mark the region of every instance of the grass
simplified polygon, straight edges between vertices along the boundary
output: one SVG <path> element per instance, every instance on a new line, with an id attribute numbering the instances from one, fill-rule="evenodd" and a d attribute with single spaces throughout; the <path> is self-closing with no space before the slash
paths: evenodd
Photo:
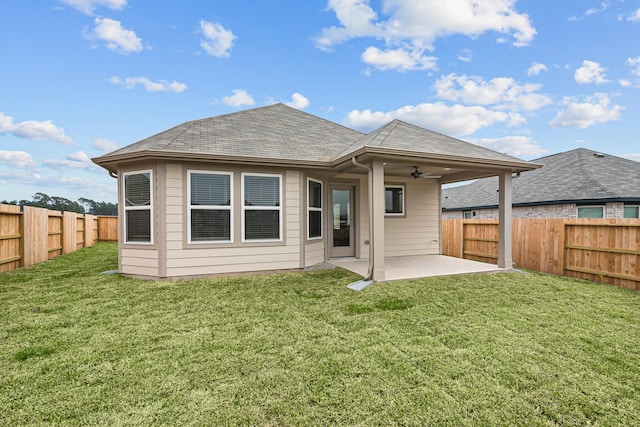
<path id="1" fill-rule="evenodd" d="M 0 275 L 0 425 L 424 425 L 640 425 L 640 293 L 603 285 L 538 274 L 467 275 L 375 284 L 358 294 L 345 288 L 358 277 L 341 270 L 172 282 L 151 282 L 98 273 L 116 268 L 116 245 L 103 243 L 33 267 Z"/>

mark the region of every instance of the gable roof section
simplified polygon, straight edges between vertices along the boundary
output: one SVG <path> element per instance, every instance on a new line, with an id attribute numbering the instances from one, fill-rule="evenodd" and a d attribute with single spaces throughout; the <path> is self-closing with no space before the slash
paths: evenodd
<path id="1" fill-rule="evenodd" d="M 542 164 L 544 168 L 523 173 L 520 177 L 513 179 L 513 205 L 529 205 L 586 202 L 594 202 L 607 200 L 640 201 L 640 163 L 630 160 L 585 149 L 581 148 L 537 159 L 535 163 Z M 442 205 L 444 210 L 462 210 L 498 206 L 498 177 L 483 178 L 467 185 L 442 190 Z"/>
<path id="2" fill-rule="evenodd" d="M 377 148 L 432 155 L 450 158 L 471 158 L 489 161 L 522 163 L 522 160 L 484 148 L 474 144 L 422 128 L 396 119 L 384 126 L 364 136 L 343 151 L 338 157 L 343 157 L 366 148 Z"/>

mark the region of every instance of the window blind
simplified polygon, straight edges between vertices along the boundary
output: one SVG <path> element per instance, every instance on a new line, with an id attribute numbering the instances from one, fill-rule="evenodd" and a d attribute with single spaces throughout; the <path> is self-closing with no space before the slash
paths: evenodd
<path id="1" fill-rule="evenodd" d="M 244 206 L 251 206 L 278 207 L 280 204 L 280 177 L 264 176 L 260 176 L 244 175 Z"/>
<path id="2" fill-rule="evenodd" d="M 191 173 L 191 206 L 197 206 L 201 205 L 208 206 L 230 206 L 231 202 L 230 183 L 231 175 L 213 174 Z"/>
<path id="3" fill-rule="evenodd" d="M 151 196 L 150 173 L 136 173 L 138 174 L 125 175 L 125 206 L 150 206 L 151 202 Z"/>

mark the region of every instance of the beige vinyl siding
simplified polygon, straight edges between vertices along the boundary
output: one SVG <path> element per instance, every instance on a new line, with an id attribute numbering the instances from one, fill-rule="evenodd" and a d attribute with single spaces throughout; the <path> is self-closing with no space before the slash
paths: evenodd
<path id="1" fill-rule="evenodd" d="M 122 248 L 121 252 L 120 273 L 125 274 L 139 276 L 143 276 L 158 277 L 158 255 L 157 250 L 140 249 Z"/>
<path id="2" fill-rule="evenodd" d="M 439 186 L 436 180 L 428 179 L 411 180 L 404 181 L 405 189 L 405 207 L 406 215 L 402 217 L 385 217 L 385 257 L 401 256 L 438 254 L 440 250 L 439 239 Z"/>
<path id="3" fill-rule="evenodd" d="M 186 169 L 206 170 L 200 164 L 196 167 L 177 165 L 167 165 L 166 184 L 167 188 L 166 201 L 167 273 L 167 277 L 195 276 L 258 271 L 296 269 L 301 267 L 300 250 L 301 227 L 300 208 L 301 199 L 299 193 L 301 174 L 295 171 L 285 171 L 277 169 L 264 169 L 259 173 L 282 174 L 283 202 L 283 243 L 266 243 L 262 245 L 256 242 L 240 242 L 240 221 L 235 221 L 234 234 L 234 243 L 200 247 L 196 244 L 187 245 L 186 232 L 187 211 L 184 204 L 186 199 Z M 234 214 L 240 215 L 240 182 L 241 170 L 233 170 L 235 199 Z M 219 165 L 212 165 L 210 170 L 221 170 Z"/>
<path id="4" fill-rule="evenodd" d="M 305 244 L 305 268 L 325 261 L 325 243 L 323 238 L 318 240 Z"/>

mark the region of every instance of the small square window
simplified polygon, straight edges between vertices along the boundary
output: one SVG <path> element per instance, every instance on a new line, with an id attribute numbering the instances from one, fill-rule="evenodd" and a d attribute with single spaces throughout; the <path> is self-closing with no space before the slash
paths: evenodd
<path id="1" fill-rule="evenodd" d="M 578 218 L 604 218 L 604 206 L 583 206 L 577 208 L 577 214 Z"/>
<path id="2" fill-rule="evenodd" d="M 399 216 L 404 215 L 405 211 L 404 200 L 404 186 L 385 186 L 385 214 L 389 216 Z"/>
<path id="3" fill-rule="evenodd" d="M 625 206 L 624 209 L 624 218 L 640 218 L 640 206 Z"/>

